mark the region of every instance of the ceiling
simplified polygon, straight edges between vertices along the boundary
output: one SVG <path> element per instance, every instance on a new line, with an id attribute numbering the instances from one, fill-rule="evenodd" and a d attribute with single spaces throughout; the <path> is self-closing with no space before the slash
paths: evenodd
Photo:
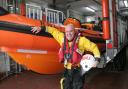
<path id="1" fill-rule="evenodd" d="M 84 15 L 90 15 L 95 13 L 96 12 L 100 11 L 101 11 L 101 0 L 79 0 L 79 1 L 66 4 L 68 5 L 68 7 L 81 13 Z M 95 11 L 95 12 L 93 12 L 85 8 L 88 7 L 94 10 Z"/>
<path id="2" fill-rule="evenodd" d="M 45 5 L 44 4 L 52 8 L 62 10 L 64 12 L 66 12 L 67 9 L 70 9 L 82 14 L 83 15 L 92 15 L 97 13 L 94 13 L 96 12 L 100 13 L 98 12 L 101 12 L 100 15 L 102 12 L 100 11 L 102 10 L 101 3 L 102 0 L 29 0 L 27 1 L 31 1 L 35 3 L 41 4 Z M 115 0 L 116 2 L 119 1 L 119 4 L 117 4 L 121 7 L 124 7 L 124 3 L 122 4 L 121 2 L 127 1 L 128 3 L 128 0 Z M 126 8 L 121 8 L 121 11 L 125 12 L 126 16 L 128 13 L 128 7 Z M 95 10 L 95 12 L 91 12 L 93 11 L 90 11 L 84 8 L 88 7 L 94 10 Z"/>
<path id="3" fill-rule="evenodd" d="M 95 10 L 96 11 L 100 11 L 101 9 L 101 0 L 35 0 L 37 1 L 33 0 L 29 0 L 37 3 L 41 3 L 39 4 L 44 3 L 48 3 L 49 6 L 52 7 L 56 9 L 63 10 L 71 9 L 77 11 L 77 12 L 82 14 L 85 15 L 89 15 L 95 13 L 90 11 L 89 12 L 86 8 L 85 10 L 85 7 L 89 7 Z"/>

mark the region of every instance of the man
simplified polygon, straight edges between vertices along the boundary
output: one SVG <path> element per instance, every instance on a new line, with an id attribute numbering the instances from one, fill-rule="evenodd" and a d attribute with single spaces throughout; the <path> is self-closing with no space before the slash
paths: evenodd
<path id="1" fill-rule="evenodd" d="M 100 53 L 97 47 L 98 46 L 86 38 L 85 37 L 81 37 L 80 33 L 74 28 L 81 28 L 81 25 L 79 21 L 75 19 L 71 18 L 67 18 L 64 22 L 65 28 L 65 33 L 58 31 L 60 30 L 53 27 L 47 26 L 46 25 L 47 31 L 47 32 L 51 34 L 57 41 L 61 46 L 60 50 L 59 51 L 59 61 L 62 63 L 64 63 L 65 70 L 64 71 L 63 77 L 60 82 L 61 84 L 61 89 L 83 89 L 84 82 L 84 78 L 81 74 L 80 61 L 85 51 L 89 51 L 92 52 L 96 60 L 95 60 L 96 62 L 94 66 L 95 68 L 98 63 L 98 59 L 100 58 Z M 41 28 L 39 27 L 34 27 L 32 30 L 32 32 L 36 32 L 36 33 L 40 32 Z"/>

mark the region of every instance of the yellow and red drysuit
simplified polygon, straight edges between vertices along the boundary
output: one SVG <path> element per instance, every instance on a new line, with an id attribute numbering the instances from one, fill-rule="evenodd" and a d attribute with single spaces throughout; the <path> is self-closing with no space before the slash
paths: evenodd
<path id="1" fill-rule="evenodd" d="M 93 53 L 94 57 L 99 58 L 100 58 L 100 53 L 96 44 L 92 42 L 85 37 L 82 37 L 78 35 L 72 42 L 68 42 L 63 32 L 61 32 L 57 29 L 52 27 L 47 26 L 46 29 L 47 27 L 47 32 L 51 34 L 57 41 L 60 44 L 61 48 L 59 52 L 59 57 L 60 57 L 59 61 L 61 62 L 65 62 L 65 58 L 66 57 L 64 57 L 66 53 L 71 53 L 73 54 L 73 56 L 70 60 L 66 60 L 68 62 L 64 63 L 64 65 L 65 69 L 63 78 L 62 78 L 60 82 L 61 84 L 61 89 L 83 89 L 83 82 L 84 78 L 81 76 L 80 71 L 80 64 L 79 66 L 80 60 L 81 58 L 83 53 L 85 52 L 83 51 L 89 51 Z M 65 46 L 67 49 L 69 48 L 71 49 L 72 47 L 72 45 L 74 45 L 74 49 L 72 53 L 72 51 L 73 50 L 65 50 L 63 53 L 64 45 L 64 44 L 67 46 Z"/>

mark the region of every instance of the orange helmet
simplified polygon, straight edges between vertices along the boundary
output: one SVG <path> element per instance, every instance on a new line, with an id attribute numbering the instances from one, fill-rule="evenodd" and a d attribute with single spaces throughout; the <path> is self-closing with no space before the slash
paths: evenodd
<path id="1" fill-rule="evenodd" d="M 75 27 L 76 28 L 81 28 L 81 25 L 80 21 L 74 18 L 69 18 L 65 19 L 63 24 L 65 25 L 69 24 L 73 24 Z"/>

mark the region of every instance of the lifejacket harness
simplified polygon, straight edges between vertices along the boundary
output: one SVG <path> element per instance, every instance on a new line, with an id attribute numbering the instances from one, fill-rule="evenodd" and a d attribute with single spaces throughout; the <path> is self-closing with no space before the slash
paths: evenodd
<path id="1" fill-rule="evenodd" d="M 65 61 L 69 62 L 73 64 L 76 64 L 80 62 L 81 58 L 83 53 L 78 49 L 78 44 L 80 36 L 80 33 L 76 33 L 76 35 L 73 39 L 72 44 L 71 42 L 71 47 L 69 47 L 68 40 L 67 41 L 65 34 L 64 37 L 64 41 L 61 48 L 59 52 L 59 61 L 61 62 L 65 62 Z"/>

